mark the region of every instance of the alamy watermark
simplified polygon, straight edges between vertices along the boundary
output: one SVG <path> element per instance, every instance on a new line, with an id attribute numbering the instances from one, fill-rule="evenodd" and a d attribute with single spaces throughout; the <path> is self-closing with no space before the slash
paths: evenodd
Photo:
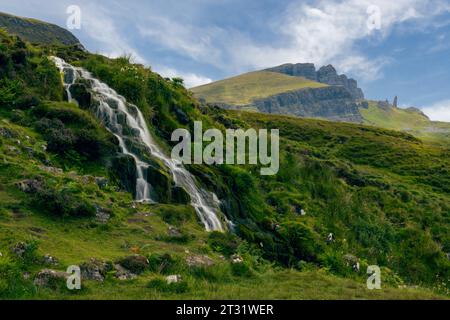
<path id="1" fill-rule="evenodd" d="M 367 28 L 371 31 L 376 30 L 380 30 L 381 28 L 381 17 L 382 15 L 380 7 L 375 5 L 372 5 L 368 7 L 366 13 L 367 11 L 368 18 L 366 22 Z"/>
<path id="2" fill-rule="evenodd" d="M 375 265 L 368 266 L 367 273 L 369 276 L 367 280 L 367 287 L 370 291 L 375 289 L 380 290 L 381 288 L 381 270 L 379 266 Z"/>
<path id="3" fill-rule="evenodd" d="M 172 150 L 171 156 L 174 161 L 186 164 L 209 164 L 207 165 L 234 164 L 242 165 L 246 164 L 255 165 L 259 164 L 263 166 L 260 170 L 260 175 L 274 175 L 278 173 L 279 169 L 279 129 L 274 129 L 270 130 L 270 140 L 267 129 L 261 129 L 258 131 L 252 128 L 245 131 L 241 129 L 236 130 L 227 128 L 225 138 L 221 130 L 215 129 L 210 129 L 203 133 L 203 123 L 197 120 L 194 124 L 194 133 L 193 138 L 189 131 L 185 129 L 178 129 L 173 132 L 171 139 L 174 142 L 180 142 Z M 204 147 L 204 142 L 210 143 Z M 270 156 L 269 153 L 269 139 L 270 141 Z M 194 151 L 192 155 L 192 143 Z"/>
<path id="4" fill-rule="evenodd" d="M 66 271 L 69 275 L 66 282 L 67 289 L 72 290 L 80 290 L 81 288 L 81 271 L 79 266 L 73 265 L 68 267 Z"/>
<path id="5" fill-rule="evenodd" d="M 71 5 L 67 7 L 66 12 L 68 16 L 66 23 L 67 29 L 72 30 L 78 29 L 77 30 L 81 29 L 82 20 L 82 16 L 81 9 L 78 5 Z"/>

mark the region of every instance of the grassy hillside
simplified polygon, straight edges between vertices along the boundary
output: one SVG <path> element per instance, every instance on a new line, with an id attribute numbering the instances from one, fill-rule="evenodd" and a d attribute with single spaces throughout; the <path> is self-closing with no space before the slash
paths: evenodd
<path id="1" fill-rule="evenodd" d="M 450 123 L 430 121 L 426 116 L 414 109 L 386 108 L 388 109 L 381 108 L 377 106 L 377 102 L 369 101 L 369 108 L 360 108 L 360 111 L 363 116 L 365 123 L 375 126 L 390 129 L 404 131 L 425 140 L 432 142 L 450 146 Z"/>
<path id="2" fill-rule="evenodd" d="M 56 25 L 33 19 L 13 16 L 5 13 L 0 12 L 0 28 L 4 28 L 11 34 L 18 35 L 23 39 L 32 43 L 49 45 L 52 44 L 75 45 L 81 45 L 78 39 L 70 32 Z"/>
<path id="3" fill-rule="evenodd" d="M 65 47 L 36 48 L 0 31 L 1 49 L 0 96 L 0 298 L 56 298 L 71 299 L 104 298 L 138 299 L 149 298 L 275 298 L 296 299 L 383 298 L 387 299 L 448 298 L 450 263 L 446 255 L 450 250 L 450 158 L 448 149 L 425 143 L 408 134 L 365 126 L 225 110 L 201 106 L 178 81 L 167 80 L 139 65 L 132 65 L 127 58 L 110 59 Z M 46 56 L 51 53 L 86 68 L 140 108 L 156 138 L 166 150 L 171 150 L 170 135 L 176 127 L 192 129 L 194 120 L 202 120 L 205 128 L 279 128 L 281 137 L 280 173 L 275 176 L 262 177 L 255 166 L 214 166 L 192 165 L 188 169 L 197 175 L 204 187 L 215 192 L 222 201 L 222 210 L 236 225 L 235 233 L 205 233 L 191 206 L 171 203 L 137 204 L 121 183 L 114 161 L 119 151 L 115 139 L 99 123 L 90 109 L 64 102 L 60 74 Z M 103 282 L 87 281 L 80 292 L 68 292 L 61 282 L 39 287 L 32 282 L 44 267 L 63 271 L 70 264 L 89 263 L 91 257 L 106 264 Z M 383 290 L 374 292 L 366 289 L 366 266 L 377 263 L 382 269 Z M 138 275 L 135 280 L 119 280 L 112 264 L 124 265 Z M 127 263 L 127 258 L 136 254 L 150 261 L 143 266 Z M 164 276 L 180 274 L 183 280 L 179 284 L 167 285 Z M 349 260 L 357 259 L 362 267 L 359 272 L 354 271 Z M 234 253 L 243 259 L 241 263 L 232 263 Z M 327 242 L 328 233 L 334 233 L 335 242 Z M 59 264 L 54 264 L 46 255 L 57 258 Z"/>
<path id="4" fill-rule="evenodd" d="M 255 99 L 263 98 L 275 95 L 283 92 L 308 88 L 312 88 L 325 87 L 326 85 L 303 78 L 286 75 L 279 73 L 264 71 L 257 71 L 248 73 L 191 89 L 195 93 L 196 97 L 202 98 L 211 103 L 223 103 L 233 105 L 248 105 Z"/>

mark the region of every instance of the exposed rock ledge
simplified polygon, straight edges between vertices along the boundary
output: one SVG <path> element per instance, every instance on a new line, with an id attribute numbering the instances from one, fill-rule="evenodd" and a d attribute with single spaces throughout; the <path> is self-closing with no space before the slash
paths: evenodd
<path id="1" fill-rule="evenodd" d="M 279 114 L 287 114 L 301 117 L 316 118 L 322 118 L 334 121 L 341 121 L 363 123 L 363 118 L 359 111 L 358 104 L 353 98 L 351 94 L 344 87 L 330 86 L 331 87 L 308 89 L 286 92 L 266 98 L 255 100 L 252 104 L 261 112 Z"/>

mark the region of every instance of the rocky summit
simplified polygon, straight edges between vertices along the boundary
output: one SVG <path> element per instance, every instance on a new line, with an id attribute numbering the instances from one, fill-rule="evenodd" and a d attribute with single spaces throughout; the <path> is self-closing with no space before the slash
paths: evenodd
<path id="1" fill-rule="evenodd" d="M 359 88 L 356 80 L 349 78 L 345 74 L 339 75 L 336 70 L 332 65 L 323 66 L 317 72 L 314 64 L 310 63 L 299 63 L 297 64 L 286 64 L 276 67 L 267 69 L 266 71 L 277 72 L 297 77 L 303 77 L 311 80 L 330 85 L 335 86 L 342 86 L 350 92 L 351 96 L 355 99 L 364 99 L 364 95 L 363 90 Z"/>

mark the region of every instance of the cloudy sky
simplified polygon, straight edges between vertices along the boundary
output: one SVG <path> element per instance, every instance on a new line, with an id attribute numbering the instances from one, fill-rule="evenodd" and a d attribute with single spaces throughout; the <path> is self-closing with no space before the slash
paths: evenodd
<path id="1" fill-rule="evenodd" d="M 450 0 L 271 0 L 108 0 L 0 0 L 0 11 L 45 20 L 65 27 L 68 19 L 67 8 L 71 5 L 77 5 L 81 10 L 81 29 L 72 31 L 90 51 L 112 56 L 131 53 L 135 60 L 151 67 L 166 76 L 182 76 L 188 86 L 195 86 L 241 73 L 290 62 L 314 62 L 317 67 L 332 63 L 340 73 L 345 73 L 357 79 L 369 99 L 391 99 L 398 94 L 400 106 L 416 106 L 421 108 L 434 120 L 450 121 Z"/>

